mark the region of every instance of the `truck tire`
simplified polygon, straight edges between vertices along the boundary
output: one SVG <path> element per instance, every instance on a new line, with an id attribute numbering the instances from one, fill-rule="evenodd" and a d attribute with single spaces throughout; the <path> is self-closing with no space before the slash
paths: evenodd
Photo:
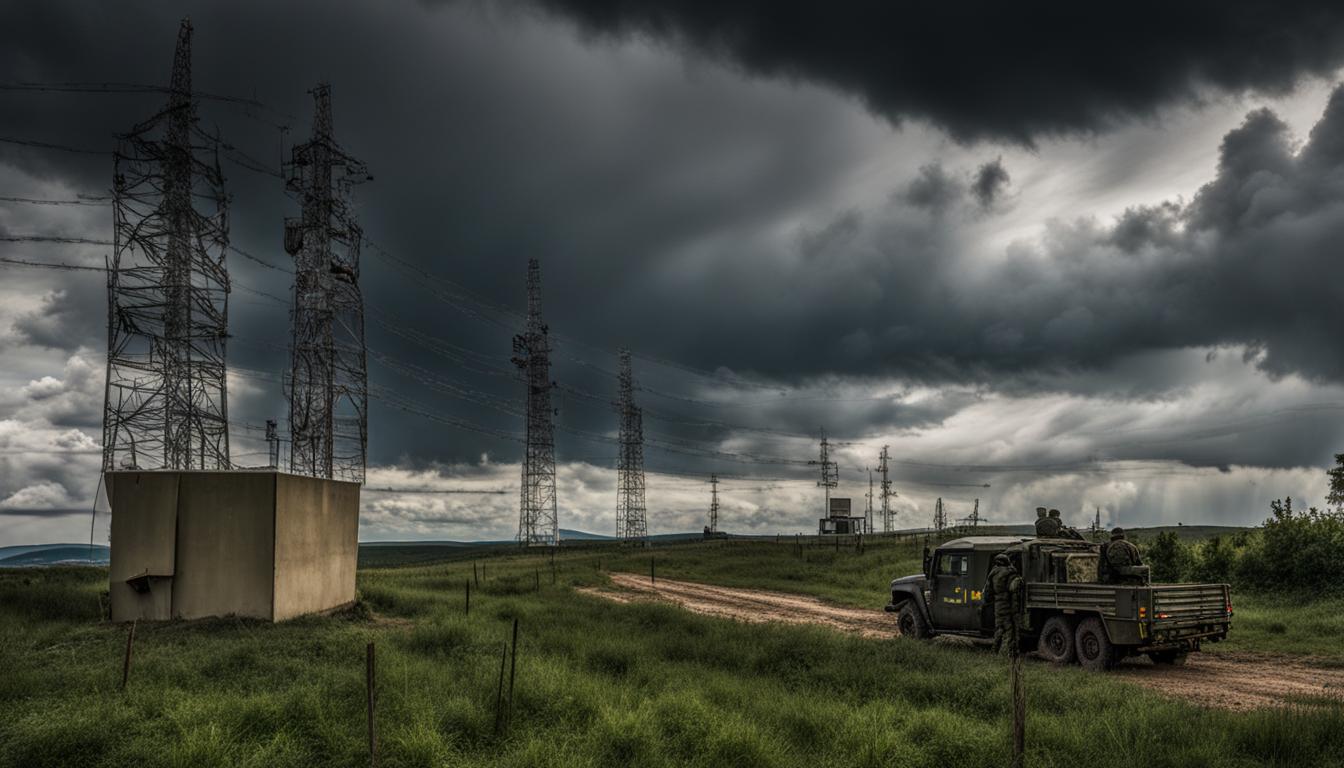
<path id="1" fill-rule="evenodd" d="M 1109 639 L 1104 625 L 1098 617 L 1089 617 L 1079 623 L 1075 632 L 1075 643 L 1077 659 L 1083 668 L 1097 672 L 1103 672 L 1114 666 L 1117 656 L 1115 649 Z"/>
<path id="2" fill-rule="evenodd" d="M 1188 652 L 1177 650 L 1168 650 L 1166 651 L 1154 651 L 1147 654 L 1152 662 L 1157 665 L 1180 666 L 1184 666 L 1188 657 Z"/>
<path id="3" fill-rule="evenodd" d="M 1074 629 L 1067 618 L 1063 616 L 1056 615 L 1051 617 L 1045 622 L 1039 638 L 1037 651 L 1040 656 L 1051 663 L 1059 665 L 1073 664 L 1077 660 Z"/>
<path id="4" fill-rule="evenodd" d="M 907 600 L 902 606 L 899 612 L 897 622 L 900 635 L 918 640 L 923 640 L 930 637 L 930 631 L 927 623 L 913 601 Z"/>

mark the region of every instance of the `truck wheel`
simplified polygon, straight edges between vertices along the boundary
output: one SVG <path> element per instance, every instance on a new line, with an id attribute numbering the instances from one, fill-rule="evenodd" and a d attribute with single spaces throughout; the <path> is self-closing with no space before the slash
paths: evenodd
<path id="1" fill-rule="evenodd" d="M 1091 616 L 1079 623 L 1075 633 L 1077 661 L 1086 669 L 1097 672 L 1106 671 L 1114 665 L 1116 658 L 1115 650 L 1108 637 L 1101 619 Z"/>
<path id="2" fill-rule="evenodd" d="M 930 635 L 928 625 L 912 601 L 907 601 L 900 610 L 898 616 L 898 628 L 901 636 L 908 637 L 919 640 L 927 639 Z"/>
<path id="3" fill-rule="evenodd" d="M 1067 665 L 1076 661 L 1074 630 L 1065 616 L 1052 616 L 1045 623 L 1042 629 L 1037 648 L 1038 654 L 1046 660 L 1058 665 Z"/>
<path id="4" fill-rule="evenodd" d="M 1188 653 L 1184 651 L 1174 650 L 1169 650 L 1165 651 L 1156 651 L 1147 653 L 1153 664 L 1175 666 L 1184 666 L 1188 657 Z"/>

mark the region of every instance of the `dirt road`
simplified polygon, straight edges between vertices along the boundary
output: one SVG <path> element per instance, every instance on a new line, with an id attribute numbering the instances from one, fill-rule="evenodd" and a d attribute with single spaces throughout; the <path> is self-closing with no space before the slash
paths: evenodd
<path id="1" fill-rule="evenodd" d="M 1321 699 L 1344 700 L 1344 666 L 1331 666 L 1312 658 L 1238 652 L 1193 654 L 1185 667 L 1154 666 L 1145 659 L 1128 659 L 1111 674 L 1156 691 L 1204 706 L 1237 710 L 1305 703 Z M 777 622 L 796 624 L 818 624 L 872 638 L 898 637 L 894 618 L 879 610 L 838 607 L 807 596 L 660 579 L 652 586 L 647 576 L 613 572 L 609 577 L 618 590 L 584 589 L 580 591 L 619 602 L 650 600 L 673 602 L 693 612 L 754 623 Z"/>

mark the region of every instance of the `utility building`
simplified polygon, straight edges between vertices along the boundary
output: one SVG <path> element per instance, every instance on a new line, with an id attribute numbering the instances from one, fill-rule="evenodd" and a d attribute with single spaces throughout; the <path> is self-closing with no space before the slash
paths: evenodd
<path id="1" fill-rule="evenodd" d="M 113 621 L 185 619 L 232 615 L 277 621 L 349 605 L 355 600 L 359 483 L 293 475 L 274 471 L 109 471 L 105 476 L 111 511 L 110 601 Z"/>
<path id="2" fill-rule="evenodd" d="M 829 498 L 829 516 L 819 519 L 819 535 L 835 534 L 847 535 L 864 533 L 865 517 L 851 515 L 852 507 L 850 498 Z"/>

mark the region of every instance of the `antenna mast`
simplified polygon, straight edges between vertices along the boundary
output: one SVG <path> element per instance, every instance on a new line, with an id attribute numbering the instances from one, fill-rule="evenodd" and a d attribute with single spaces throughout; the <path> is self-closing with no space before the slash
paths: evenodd
<path id="1" fill-rule="evenodd" d="M 894 529 L 894 513 L 890 506 L 890 498 L 896 495 L 891 489 L 891 483 L 888 473 L 888 463 L 889 457 L 888 446 L 883 446 L 880 456 L 879 471 L 882 479 L 880 483 L 881 511 L 883 523 L 883 533 L 891 533 Z"/>
<path id="2" fill-rule="evenodd" d="M 828 517 L 830 513 L 829 501 L 830 497 L 830 490 L 838 485 L 838 464 L 829 459 L 829 444 L 823 430 L 820 442 L 819 461 L 808 461 L 809 465 L 819 465 L 821 470 L 821 478 L 818 482 L 818 486 L 824 488 L 825 498 L 822 517 Z"/>

